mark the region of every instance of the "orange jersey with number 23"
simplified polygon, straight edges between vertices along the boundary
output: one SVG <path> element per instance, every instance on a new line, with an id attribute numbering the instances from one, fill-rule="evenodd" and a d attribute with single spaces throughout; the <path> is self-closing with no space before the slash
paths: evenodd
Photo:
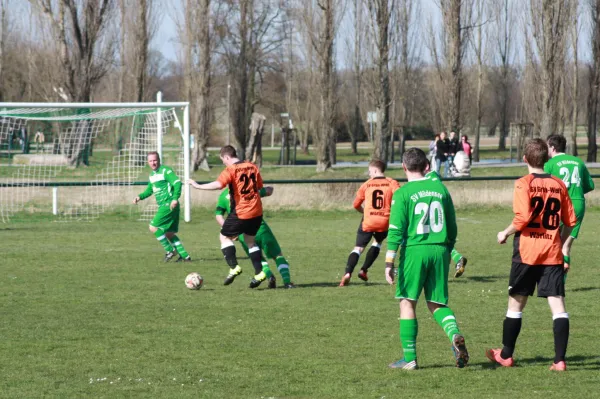
<path id="1" fill-rule="evenodd" d="M 227 167 L 219 176 L 217 180 L 225 186 L 229 187 L 231 202 L 231 213 L 235 213 L 239 219 L 251 219 L 263 215 L 261 198 L 258 191 L 263 187 L 263 181 L 257 166 L 249 162 L 241 161 Z"/>

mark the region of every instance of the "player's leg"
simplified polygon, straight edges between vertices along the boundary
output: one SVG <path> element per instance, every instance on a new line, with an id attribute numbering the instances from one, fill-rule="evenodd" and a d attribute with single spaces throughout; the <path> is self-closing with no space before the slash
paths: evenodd
<path id="1" fill-rule="evenodd" d="M 171 211 L 171 215 L 172 221 L 171 225 L 167 231 L 166 235 L 169 240 L 175 248 L 179 256 L 176 262 L 188 262 L 192 260 L 190 256 L 185 249 L 181 241 L 177 235 L 179 223 L 180 215 L 180 207 L 178 206 L 173 210 Z"/>
<path id="2" fill-rule="evenodd" d="M 241 233 L 241 222 L 235 214 L 229 214 L 225 220 L 220 233 L 221 250 L 230 269 L 228 274 L 224 281 L 224 285 L 228 285 L 232 283 L 237 276 L 242 273 L 242 268 L 239 266 L 236 254 L 236 248 L 232 238 L 238 237 Z"/>
<path id="3" fill-rule="evenodd" d="M 457 278 L 461 276 L 464 272 L 465 268 L 467 264 L 467 258 L 460 254 L 454 247 L 451 252 L 451 255 L 452 259 L 455 263 L 456 264 L 454 277 Z"/>
<path id="4" fill-rule="evenodd" d="M 467 365 L 469 358 L 468 352 L 465 343 L 465 339 L 458 326 L 454 312 L 448 306 L 448 275 L 450 260 L 450 252 L 445 246 L 439 245 L 431 245 L 417 250 L 422 251 L 423 265 L 426 269 L 426 273 L 424 285 L 424 292 L 427 305 L 435 320 L 447 336 L 451 343 L 457 367 L 461 368 Z"/>
<path id="5" fill-rule="evenodd" d="M 262 216 L 260 216 L 255 218 L 249 219 L 243 221 L 243 234 L 248 250 L 249 256 L 255 270 L 255 274 L 250 283 L 250 288 L 257 288 L 267 277 L 266 273 L 263 272 L 262 267 L 262 253 L 260 248 L 256 243 L 255 237 L 262 223 Z"/>
<path id="6" fill-rule="evenodd" d="M 573 201 L 573 205 L 577 221 L 576 225 L 573 228 L 569 236 L 565 242 L 564 245 L 568 247 L 569 253 L 572 245 L 575 239 L 577 239 L 580 231 L 581 225 L 583 221 L 585 214 L 585 201 L 575 200 L 577 201 Z M 565 263 L 570 266 L 571 262 L 571 257 L 570 255 L 564 258 Z"/>
<path id="7" fill-rule="evenodd" d="M 267 277 L 268 281 L 268 288 L 274 289 L 277 285 L 275 276 L 271 270 L 267 261 L 264 255 L 261 259 L 262 270 Z M 246 254 L 250 257 L 248 247 L 246 243 L 243 235 L 239 236 L 239 240 Z M 260 230 L 255 237 L 255 241 L 258 246 L 262 248 L 262 242 Z"/>
<path id="8" fill-rule="evenodd" d="M 503 323 L 502 348 L 486 350 L 486 355 L 490 360 L 506 367 L 512 367 L 514 363 L 513 356 L 518 336 L 519 336 L 522 324 L 522 312 L 526 305 L 529 297 L 534 293 L 535 287 L 541 276 L 542 267 L 534 267 L 521 263 L 513 262 L 510 273 L 509 282 L 509 290 L 508 309 Z"/>
<path id="9" fill-rule="evenodd" d="M 401 345 L 403 350 L 403 358 L 389 365 L 390 368 L 413 370 L 417 368 L 417 360 L 416 343 L 418 331 L 418 324 L 415 310 L 416 304 L 424 283 L 424 276 L 420 254 L 413 249 L 401 248 L 397 277 L 396 298 L 400 300 L 400 320 L 399 324 Z"/>
<path id="10" fill-rule="evenodd" d="M 381 245 L 387 236 L 387 231 L 383 232 L 377 232 L 373 234 L 375 241 L 374 241 L 366 255 L 365 260 L 358 275 L 359 278 L 364 281 L 368 281 L 368 277 L 367 273 L 369 268 L 373 265 L 379 254 L 381 249 Z"/>
<path id="11" fill-rule="evenodd" d="M 172 222 L 169 214 L 170 210 L 168 208 L 166 209 L 159 208 L 152 221 L 150 222 L 149 229 L 155 236 L 166 252 L 164 259 L 165 263 L 169 261 L 176 255 L 176 253 L 165 233 L 170 227 Z"/>
<path id="12" fill-rule="evenodd" d="M 555 357 L 550 369 L 556 371 L 562 371 L 566 370 L 566 366 L 565 359 L 568 342 L 570 326 L 569 319 L 564 300 L 565 291 L 564 288 L 564 270 L 562 265 L 548 266 L 543 267 L 543 273 L 538 286 L 538 296 L 547 298 L 552 313 L 553 321 L 553 328 L 555 352 Z"/>
<path id="13" fill-rule="evenodd" d="M 276 238 L 271 230 L 267 225 L 262 225 L 257 236 L 257 240 L 266 257 L 269 258 L 274 259 L 278 270 L 283 280 L 285 288 L 295 288 L 291 280 L 290 268 L 289 263 L 283 254 L 280 246 Z"/>
<path id="14" fill-rule="evenodd" d="M 368 244 L 372 237 L 372 233 L 363 231 L 362 226 L 362 218 L 357 231 L 355 246 L 350 254 L 348 258 L 347 263 L 345 270 L 344 275 L 339 285 L 340 287 L 347 286 L 349 283 L 353 272 L 364 249 Z"/>

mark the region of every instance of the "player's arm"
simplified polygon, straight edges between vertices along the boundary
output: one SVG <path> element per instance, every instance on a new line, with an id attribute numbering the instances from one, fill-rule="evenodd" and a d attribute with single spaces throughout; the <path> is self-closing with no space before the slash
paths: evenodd
<path id="1" fill-rule="evenodd" d="M 405 237 L 408 226 L 408 210 L 406 204 L 403 200 L 401 191 L 397 190 L 393 196 L 389 222 L 388 237 L 387 243 L 388 247 L 386 254 L 385 265 L 386 268 L 385 273 L 386 280 L 389 284 L 393 284 L 394 277 L 393 273 L 394 263 L 398 249 Z"/>
<path id="2" fill-rule="evenodd" d="M 217 223 L 222 227 L 225 221 L 224 213 L 218 214 L 220 213 L 216 213 L 215 216 Z"/>
<path id="3" fill-rule="evenodd" d="M 173 188 L 173 200 L 171 201 L 170 208 L 172 211 L 179 203 L 179 199 L 181 195 L 182 187 L 182 182 L 172 169 L 168 169 L 165 174 L 165 179 Z"/>
<path id="4" fill-rule="evenodd" d="M 457 238 L 457 227 L 455 210 L 452 199 L 449 193 L 447 194 L 445 207 L 446 219 L 446 227 L 447 231 L 449 248 L 453 249 Z"/>
<path id="5" fill-rule="evenodd" d="M 595 189 L 595 185 L 589 173 L 589 171 L 585 165 L 584 165 L 582 169 L 581 177 L 582 179 L 582 185 L 583 193 L 585 194 Z"/>
<path id="6" fill-rule="evenodd" d="M 512 223 L 505 229 L 497 234 L 497 239 L 499 244 L 504 244 L 508 237 L 525 228 L 530 221 L 530 201 L 528 191 L 528 187 L 521 180 L 517 180 L 514 191 L 513 202 L 513 209 L 514 215 Z"/>
<path id="7" fill-rule="evenodd" d="M 134 198 L 133 203 L 136 204 L 140 201 L 145 199 L 151 196 L 153 192 L 152 189 L 152 184 L 153 183 L 149 182 L 145 190 L 136 197 Z"/>
<path id="8" fill-rule="evenodd" d="M 363 205 L 365 198 L 365 185 L 363 184 L 358 190 L 353 203 L 353 208 L 359 212 L 360 213 L 364 213 L 364 209 Z"/>
<path id="9" fill-rule="evenodd" d="M 185 182 L 190 185 L 194 188 L 202 190 L 217 190 L 221 189 L 226 186 L 222 183 L 222 182 L 218 180 L 208 183 L 203 184 L 199 184 L 192 179 L 189 179 Z"/>
<path id="10" fill-rule="evenodd" d="M 265 197 L 273 195 L 274 189 L 272 186 L 265 186 L 259 190 L 259 193 L 260 197 Z"/>

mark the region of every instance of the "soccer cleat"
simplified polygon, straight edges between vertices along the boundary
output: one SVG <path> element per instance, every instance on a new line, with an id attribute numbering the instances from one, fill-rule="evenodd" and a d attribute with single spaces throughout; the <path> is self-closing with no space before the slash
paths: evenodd
<path id="1" fill-rule="evenodd" d="M 350 273 L 346 273 L 343 277 L 339 285 L 339 287 L 343 287 L 349 285 L 350 281 L 351 275 Z"/>
<path id="2" fill-rule="evenodd" d="M 176 260 L 177 263 L 182 262 L 191 262 L 192 260 L 190 256 L 188 256 L 184 258 L 182 256 L 178 256 L 180 257 Z"/>
<path id="3" fill-rule="evenodd" d="M 469 357 L 464 338 L 461 334 L 454 334 L 452 341 L 452 350 L 453 350 L 456 362 L 456 366 L 459 368 L 464 368 L 467 364 L 469 360 Z"/>
<path id="4" fill-rule="evenodd" d="M 166 253 L 164 258 L 164 262 L 168 262 L 178 253 L 175 251 L 171 251 Z"/>
<path id="5" fill-rule="evenodd" d="M 550 366 L 550 370 L 553 371 L 566 371 L 567 368 L 566 365 L 565 361 L 559 361 L 558 363 L 554 363 Z"/>
<path id="6" fill-rule="evenodd" d="M 236 277 L 242 273 L 242 270 L 240 266 L 239 265 L 232 269 L 231 269 L 228 275 L 224 281 L 224 285 L 228 285 L 232 283 Z"/>
<path id="7" fill-rule="evenodd" d="M 464 256 L 460 258 L 456 265 L 456 267 L 454 277 L 457 278 L 461 276 L 464 272 L 468 261 L 466 257 L 464 257 Z"/>
<path id="8" fill-rule="evenodd" d="M 367 272 L 366 270 L 362 270 L 358 273 L 358 277 L 362 280 L 366 282 L 367 280 L 368 282 L 368 277 Z"/>
<path id="9" fill-rule="evenodd" d="M 514 363 L 514 361 L 512 357 L 505 359 L 504 360 L 501 356 L 501 349 L 488 349 L 485 353 L 487 358 L 491 361 L 497 363 L 502 366 L 505 367 L 513 367 Z"/>
<path id="10" fill-rule="evenodd" d="M 271 289 L 275 289 L 276 287 L 276 280 L 275 276 L 271 276 L 268 280 L 268 288 Z"/>
<path id="11" fill-rule="evenodd" d="M 417 365 L 416 360 L 415 360 L 408 362 L 403 358 L 395 362 L 388 365 L 389 368 L 396 369 L 410 370 L 414 370 L 419 369 Z"/>
<path id="12" fill-rule="evenodd" d="M 249 288 L 253 288 L 251 289 L 258 287 L 262 282 L 266 280 L 266 275 L 264 272 L 260 272 L 260 273 L 254 276 L 250 283 Z"/>
<path id="13" fill-rule="evenodd" d="M 284 288 L 289 289 L 296 288 L 295 286 L 291 281 L 290 283 L 284 284 Z"/>

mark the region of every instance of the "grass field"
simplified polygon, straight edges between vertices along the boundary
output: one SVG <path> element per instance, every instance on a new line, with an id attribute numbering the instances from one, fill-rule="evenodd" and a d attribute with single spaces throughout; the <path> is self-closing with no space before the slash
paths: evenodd
<path id="1" fill-rule="evenodd" d="M 137 397 L 170 398 L 198 397 L 209 398 L 449 398 L 497 398 L 513 396 L 544 398 L 594 397 L 600 383 L 600 355 L 597 350 L 600 274 L 596 261 L 599 249 L 600 209 L 590 209 L 573 252 L 573 269 L 567 282 L 567 301 L 572 323 L 568 354 L 568 372 L 558 375 L 547 371 L 553 355 L 552 321 L 547 303 L 534 297 L 525 311 L 523 327 L 516 351 L 516 369 L 495 369 L 484 356 L 485 348 L 499 346 L 507 298 L 507 282 L 512 248 L 495 244 L 495 233 L 506 226 L 512 215 L 509 208 L 466 208 L 458 211 L 459 240 L 456 247 L 470 259 L 464 277 L 450 281 L 450 299 L 468 343 L 471 359 L 468 369 L 455 369 L 447 338 L 428 314 L 423 303 L 419 304 L 419 361 L 422 369 L 411 373 L 387 369 L 387 364 L 399 358 L 398 308 L 393 289 L 384 282 L 382 258 L 374 265 L 368 285 L 357 279 L 348 288 L 337 287 L 354 240 L 359 218 L 357 212 L 267 211 L 266 216 L 291 264 L 292 277 L 298 288 L 290 290 L 247 289 L 252 270 L 248 259 L 240 259 L 245 271 L 230 287 L 221 285 L 227 270 L 218 246 L 218 230 L 211 211 L 195 209 L 192 223 L 182 225 L 180 236 L 194 260 L 191 264 L 163 264 L 161 248 L 145 225 L 113 214 L 93 223 L 55 223 L 42 220 L 0 226 L 2 269 L 0 281 L 0 398 L 124 398 Z M 193 270 L 202 274 L 206 285 L 199 291 L 186 290 L 183 283 L 185 275 Z"/>

